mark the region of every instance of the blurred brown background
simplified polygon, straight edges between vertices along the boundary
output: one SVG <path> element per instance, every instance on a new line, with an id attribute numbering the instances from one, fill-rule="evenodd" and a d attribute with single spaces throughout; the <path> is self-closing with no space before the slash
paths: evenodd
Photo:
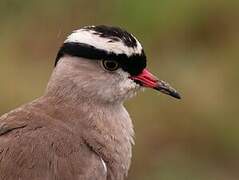
<path id="1" fill-rule="evenodd" d="M 89 1 L 75 0 L 43 0 L 39 1 L 27 0 L 23 1 L 15 0 L 0 0 L 0 89 L 0 115 L 41 95 L 45 87 L 52 70 L 56 53 L 66 36 L 73 30 L 85 25 L 98 24 L 114 25 L 122 27 L 135 34 L 143 44 L 148 58 L 148 68 L 159 77 L 168 81 L 182 93 L 183 99 L 179 101 L 152 91 L 148 90 L 126 103 L 128 109 L 135 124 L 136 142 L 134 149 L 131 169 L 128 180 L 239 180 L 239 95 L 239 1 L 233 0 L 222 1 L 216 0 L 144 0 L 93 0 Z"/>

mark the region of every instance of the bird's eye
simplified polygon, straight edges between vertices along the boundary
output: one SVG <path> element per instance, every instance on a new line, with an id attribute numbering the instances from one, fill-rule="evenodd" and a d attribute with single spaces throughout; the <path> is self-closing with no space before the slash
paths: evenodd
<path id="1" fill-rule="evenodd" d="M 119 63 L 113 60 L 102 60 L 102 62 L 103 68 L 107 70 L 108 71 L 116 71 L 119 67 Z"/>

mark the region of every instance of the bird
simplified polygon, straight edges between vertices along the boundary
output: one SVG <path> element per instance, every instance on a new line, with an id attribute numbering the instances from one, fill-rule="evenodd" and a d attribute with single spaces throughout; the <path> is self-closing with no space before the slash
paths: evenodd
<path id="1" fill-rule="evenodd" d="M 54 68 L 46 88 L 42 96 L 7 113 L 0 117 L 0 180 L 118 180 L 122 180 L 127 177 L 130 166 L 134 141 L 134 134 L 133 125 L 129 114 L 124 106 L 124 102 L 135 95 L 144 88 L 151 88 L 180 100 L 180 94 L 165 81 L 160 80 L 146 69 L 147 61 L 146 55 L 141 44 L 134 35 L 119 27 L 102 25 L 85 26 L 78 29 L 69 34 L 64 42 L 60 47 L 56 56 Z"/>

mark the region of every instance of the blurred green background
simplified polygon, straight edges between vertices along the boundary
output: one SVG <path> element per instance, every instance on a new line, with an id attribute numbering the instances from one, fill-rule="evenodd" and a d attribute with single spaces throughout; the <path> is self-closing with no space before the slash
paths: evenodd
<path id="1" fill-rule="evenodd" d="M 183 99 L 179 101 L 152 91 L 148 90 L 126 103 L 128 109 L 134 122 L 136 134 L 136 144 L 133 149 L 133 158 L 128 180 L 239 180 L 239 80 L 239 1 L 233 0 L 222 1 L 216 0 L 107 0 L 90 0 L 86 1 L 74 0 L 43 0 L 39 1 L 27 0 L 23 1 L 15 0 L 0 0 L 0 89 L 0 115 L 39 96 L 43 93 L 52 70 L 56 53 L 67 35 L 73 30 L 85 25 L 98 24 L 114 25 L 122 27 L 133 33 L 143 43 L 148 59 L 148 68 L 159 77 L 167 81 L 182 93 Z"/>

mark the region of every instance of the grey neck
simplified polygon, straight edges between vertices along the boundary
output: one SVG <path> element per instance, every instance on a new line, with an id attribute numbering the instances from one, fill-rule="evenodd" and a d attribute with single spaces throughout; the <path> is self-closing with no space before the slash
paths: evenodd
<path id="1" fill-rule="evenodd" d="M 79 92 L 81 91 L 74 82 L 74 78 L 68 78 L 73 75 L 63 75 L 59 76 L 55 70 L 52 75 L 45 94 L 43 97 L 43 101 L 47 100 L 47 101 L 52 103 L 57 110 L 62 115 L 60 120 L 69 125 L 76 134 L 82 137 L 87 145 L 105 161 L 107 167 L 108 179 L 122 180 L 126 176 L 130 165 L 131 153 L 131 146 L 133 143 L 133 138 L 134 132 L 132 123 L 128 113 L 124 107 L 122 102 L 102 102 L 90 96 L 85 96 L 85 94 Z"/>

